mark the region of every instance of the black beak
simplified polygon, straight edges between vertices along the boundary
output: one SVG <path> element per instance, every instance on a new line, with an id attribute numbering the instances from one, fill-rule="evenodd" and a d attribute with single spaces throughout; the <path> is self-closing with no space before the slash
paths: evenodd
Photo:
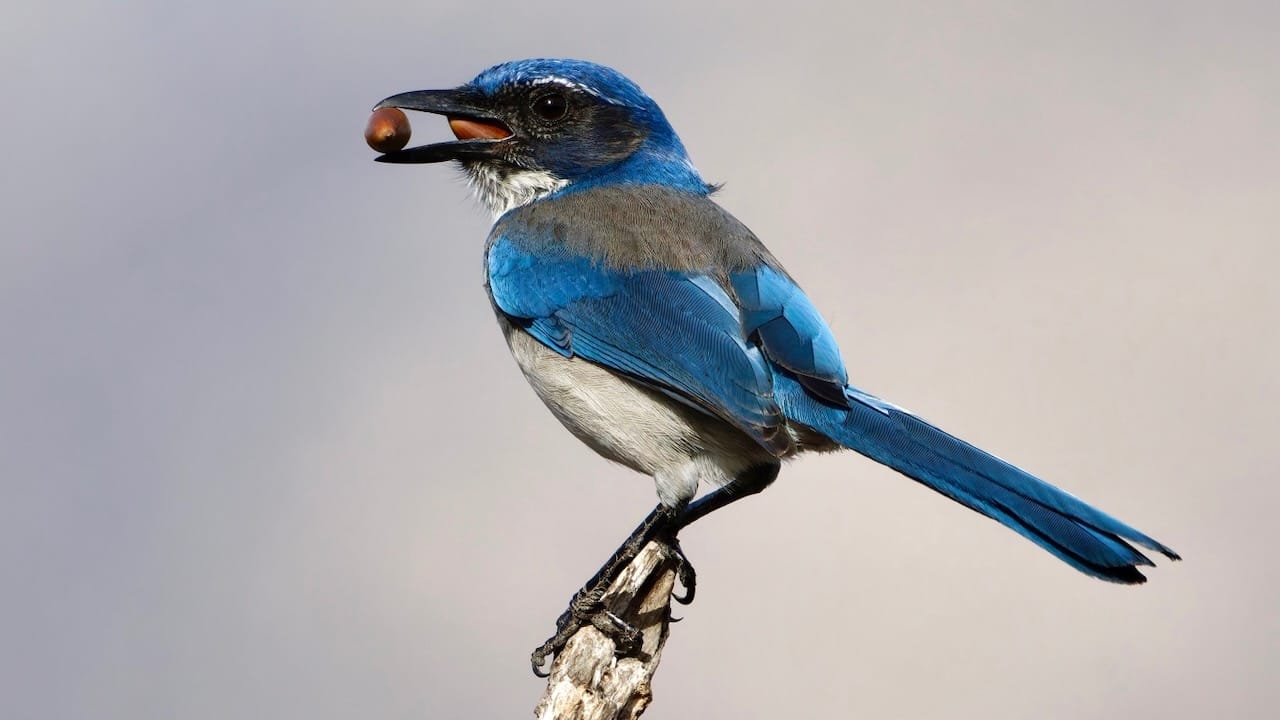
<path id="1" fill-rule="evenodd" d="M 447 116 L 459 140 L 414 147 L 387 153 L 374 159 L 379 162 L 390 163 L 433 163 L 454 160 L 484 159 L 494 157 L 499 145 L 513 134 L 495 112 L 489 100 L 473 90 L 460 88 L 448 90 L 426 90 L 401 93 L 382 100 L 373 109 L 392 107 Z M 459 132 L 459 128 L 482 128 L 486 133 L 482 136 L 465 135 Z"/>

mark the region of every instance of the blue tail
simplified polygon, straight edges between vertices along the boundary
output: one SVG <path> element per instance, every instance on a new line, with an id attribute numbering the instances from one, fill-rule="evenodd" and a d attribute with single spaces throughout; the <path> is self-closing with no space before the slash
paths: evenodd
<path id="1" fill-rule="evenodd" d="M 1086 574 L 1112 582 L 1137 585 L 1147 579 L 1136 567 L 1154 563 L 1128 543 L 1133 543 L 1158 552 L 1173 560 L 1181 559 L 1175 551 L 1059 489 L 935 427 L 909 413 L 851 387 L 844 389 L 849 407 L 840 407 L 818 399 L 804 390 L 794 376 L 780 369 L 775 376 L 775 396 L 787 417 L 812 427 L 835 441 L 920 482 L 938 492 L 1004 524 Z"/>

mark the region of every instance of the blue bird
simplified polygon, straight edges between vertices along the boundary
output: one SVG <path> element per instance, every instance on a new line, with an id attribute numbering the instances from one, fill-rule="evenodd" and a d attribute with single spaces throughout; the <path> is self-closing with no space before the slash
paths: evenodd
<path id="1" fill-rule="evenodd" d="M 602 592 L 648 540 L 662 539 L 675 548 L 677 530 L 716 509 L 766 488 L 778 474 L 781 461 L 805 452 L 853 449 L 1016 531 L 1084 574 L 1116 583 L 1144 583 L 1139 567 L 1153 564 L 1134 544 L 1179 560 L 1169 547 L 1030 474 L 939 429 L 913 414 L 851 385 L 833 333 L 802 289 L 754 234 L 710 198 L 715 188 L 702 179 L 660 108 L 633 82 L 610 68 L 577 60 L 535 59 L 498 64 L 456 89 L 408 92 L 387 98 L 377 105 L 446 115 L 457 140 L 386 153 L 376 159 L 388 163 L 459 162 L 478 196 L 496 218 L 485 249 L 486 286 L 500 327 L 525 378 L 559 421 L 598 454 L 654 478 L 660 503 L 574 600 L 558 624 L 557 634 L 533 654 L 535 673 L 581 623 L 594 619 Z M 691 601 L 693 570 L 684 562 L 682 578 Z M 714 490 L 694 500 L 701 484 Z M 614 618 L 620 635 L 629 629 Z"/>

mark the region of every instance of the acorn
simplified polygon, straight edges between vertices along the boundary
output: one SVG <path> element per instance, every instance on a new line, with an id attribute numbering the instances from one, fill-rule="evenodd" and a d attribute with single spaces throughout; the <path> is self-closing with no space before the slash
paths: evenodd
<path id="1" fill-rule="evenodd" d="M 411 137 L 411 129 L 408 118 L 402 110 L 394 107 L 384 107 L 376 110 L 371 114 L 365 130 L 364 136 L 369 146 L 376 151 L 383 153 L 389 153 L 397 151 L 405 147 Z"/>

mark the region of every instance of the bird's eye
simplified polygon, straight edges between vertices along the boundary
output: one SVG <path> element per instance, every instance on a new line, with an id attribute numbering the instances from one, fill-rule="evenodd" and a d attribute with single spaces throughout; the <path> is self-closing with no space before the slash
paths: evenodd
<path id="1" fill-rule="evenodd" d="M 560 120 L 566 115 L 568 108 L 568 101 L 562 93 L 552 92 L 540 95 L 532 101 L 531 109 L 535 115 L 544 120 L 550 122 Z"/>

